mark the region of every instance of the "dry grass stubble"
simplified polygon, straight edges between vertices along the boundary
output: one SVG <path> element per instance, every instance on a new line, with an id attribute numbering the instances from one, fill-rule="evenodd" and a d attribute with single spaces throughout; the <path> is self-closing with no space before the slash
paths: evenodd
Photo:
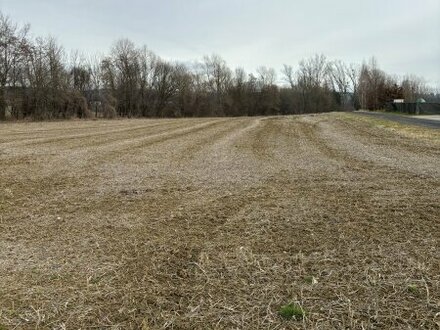
<path id="1" fill-rule="evenodd" d="M 40 328 L 189 329 L 222 328 L 321 329 L 338 328 L 367 329 L 438 328 L 440 320 L 440 276 L 439 139 L 421 141 L 416 135 L 404 136 L 367 122 L 335 114 L 274 118 L 151 120 L 11 124 L 0 126 L 0 163 L 3 169 L 0 175 L 0 325 L 7 328 Z M 305 312 L 303 320 L 286 320 L 279 315 L 280 307 L 291 302 L 298 304 Z"/>

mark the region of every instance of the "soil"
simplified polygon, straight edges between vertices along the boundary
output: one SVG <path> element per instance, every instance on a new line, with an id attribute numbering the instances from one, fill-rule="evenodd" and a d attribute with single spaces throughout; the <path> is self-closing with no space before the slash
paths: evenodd
<path id="1" fill-rule="evenodd" d="M 77 121 L 38 123 L 10 123 L 0 125 L 0 317 L 0 329 L 78 329 L 99 328 L 124 329 L 440 329 L 440 137 L 438 131 L 425 128 L 389 128 L 359 114 L 330 114 L 280 117 Z M 291 302 L 304 310 L 304 318 L 287 320 L 280 315 L 281 307 Z"/>

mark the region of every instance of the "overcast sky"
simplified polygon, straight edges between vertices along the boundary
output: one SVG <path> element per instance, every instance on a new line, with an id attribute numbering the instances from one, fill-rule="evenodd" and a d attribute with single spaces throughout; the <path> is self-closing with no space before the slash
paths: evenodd
<path id="1" fill-rule="evenodd" d="M 88 52 L 107 52 L 115 40 L 122 37 L 130 39 L 140 45 L 145 44 L 162 57 L 173 60 L 188 61 L 200 59 L 204 55 L 216 53 L 222 56 L 231 67 L 242 67 L 251 72 L 261 65 L 273 67 L 279 71 L 284 63 L 296 67 L 299 60 L 317 53 L 324 53 L 328 58 L 360 63 L 372 56 L 376 57 L 381 68 L 390 73 L 400 75 L 411 73 L 423 76 L 430 85 L 440 87 L 440 0 L 256 0 L 85 0 L 0 0 L 0 10 L 18 23 L 30 23 L 34 35 L 53 35 L 67 50 L 78 49 Z"/>

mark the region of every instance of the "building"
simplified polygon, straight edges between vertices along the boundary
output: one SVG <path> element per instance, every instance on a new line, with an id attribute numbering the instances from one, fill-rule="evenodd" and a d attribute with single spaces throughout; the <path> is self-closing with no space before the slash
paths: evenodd
<path id="1" fill-rule="evenodd" d="M 405 113 L 409 114 L 422 115 L 420 114 L 426 115 L 435 114 L 440 115 L 440 103 L 436 103 L 426 102 L 424 99 L 420 98 L 415 102 L 406 102 L 401 99 L 396 99 L 392 102 L 388 103 L 386 109 L 387 111 Z"/>

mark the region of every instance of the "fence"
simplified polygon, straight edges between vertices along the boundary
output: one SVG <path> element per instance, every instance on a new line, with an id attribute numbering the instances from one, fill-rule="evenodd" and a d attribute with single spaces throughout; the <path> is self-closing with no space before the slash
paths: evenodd
<path id="1" fill-rule="evenodd" d="M 387 106 L 387 110 L 389 111 L 405 113 L 412 114 L 418 114 L 431 115 L 435 114 L 440 115 L 440 103 L 389 103 Z"/>

